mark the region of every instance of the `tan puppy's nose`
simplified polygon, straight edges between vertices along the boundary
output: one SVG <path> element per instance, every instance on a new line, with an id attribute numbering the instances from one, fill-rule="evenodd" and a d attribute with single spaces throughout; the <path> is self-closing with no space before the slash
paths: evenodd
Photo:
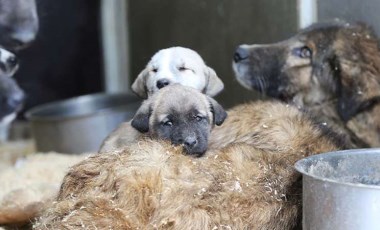
<path id="1" fill-rule="evenodd" d="M 195 137 L 191 136 L 190 137 L 186 137 L 184 141 L 184 145 L 189 149 L 193 148 L 197 143 L 197 141 Z"/>

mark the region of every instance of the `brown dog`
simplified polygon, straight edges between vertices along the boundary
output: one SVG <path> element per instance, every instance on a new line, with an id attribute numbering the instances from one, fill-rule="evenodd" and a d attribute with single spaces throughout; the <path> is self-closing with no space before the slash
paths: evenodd
<path id="1" fill-rule="evenodd" d="M 300 223 L 301 205 L 301 176 L 292 168 L 295 161 L 311 154 L 335 150 L 339 148 L 326 133 L 315 125 L 296 108 L 277 102 L 257 102 L 250 104 L 242 105 L 230 110 L 224 125 L 214 129 L 209 143 L 209 150 L 203 158 L 189 158 L 183 154 L 182 149 L 166 143 L 152 140 L 143 140 L 127 147 L 120 153 L 110 152 L 93 156 L 73 167 L 65 177 L 56 201 L 43 214 L 35 225 L 35 229 L 73 229 L 77 228 L 98 229 L 256 229 L 291 229 Z"/>
<path id="2" fill-rule="evenodd" d="M 351 24 L 340 22 L 334 23 L 316 24 L 301 31 L 289 39 L 278 43 L 266 45 L 242 45 L 235 51 L 233 67 L 238 81 L 247 88 L 259 90 L 267 95 L 295 105 L 308 111 L 323 124 L 331 126 L 339 133 L 345 135 L 348 142 L 352 143 L 352 147 L 380 147 L 380 92 L 380 52 L 377 38 L 367 26 L 359 24 Z"/>
<path id="3" fill-rule="evenodd" d="M 208 144 L 208 138 L 212 128 L 216 125 L 221 125 L 226 118 L 227 114 L 222 107 L 212 98 L 200 92 L 196 89 L 178 84 L 171 84 L 161 89 L 145 100 L 134 116 L 131 122 L 124 123 L 119 127 L 105 140 L 100 149 L 101 153 L 118 149 L 137 141 L 143 137 L 149 136 L 158 139 L 168 140 L 175 145 L 182 145 L 187 154 L 200 156 L 207 150 Z"/>

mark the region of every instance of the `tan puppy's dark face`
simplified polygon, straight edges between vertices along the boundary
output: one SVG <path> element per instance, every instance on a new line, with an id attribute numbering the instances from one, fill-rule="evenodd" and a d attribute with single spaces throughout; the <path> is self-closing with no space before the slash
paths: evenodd
<path id="1" fill-rule="evenodd" d="M 337 111 L 343 120 L 347 120 L 368 106 L 380 97 L 380 56 L 377 39 L 368 27 L 363 25 L 340 22 L 315 24 L 287 40 L 273 44 L 263 45 L 240 45 L 234 53 L 233 67 L 236 77 L 241 84 L 247 88 L 260 91 L 271 97 L 278 98 L 286 102 L 290 102 L 305 108 L 334 100 L 338 101 Z"/>
<path id="2" fill-rule="evenodd" d="M 191 87 L 210 96 L 214 96 L 220 92 L 224 87 L 223 82 L 219 79 L 214 70 L 206 65 L 200 55 L 194 51 L 190 49 L 182 47 L 170 47 L 172 48 L 163 49 L 157 52 L 148 63 L 145 69 L 141 71 L 137 78 L 132 85 L 132 90 L 141 97 L 145 98 L 149 97 L 162 88 L 168 85 L 175 84 L 177 83 L 182 85 Z"/>
<path id="3" fill-rule="evenodd" d="M 221 125 L 224 121 L 227 115 L 223 108 L 213 99 L 205 95 L 190 87 L 183 86 L 178 84 L 174 84 L 166 87 L 157 92 L 143 103 L 132 120 L 131 125 L 139 131 L 144 133 L 148 132 L 153 137 L 170 141 L 175 145 L 182 145 L 187 154 L 199 156 L 203 155 L 208 146 L 208 137 L 214 125 Z"/>

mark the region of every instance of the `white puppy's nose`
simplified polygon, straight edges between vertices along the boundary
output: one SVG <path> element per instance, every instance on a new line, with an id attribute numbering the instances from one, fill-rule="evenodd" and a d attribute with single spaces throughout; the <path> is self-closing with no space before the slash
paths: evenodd
<path id="1" fill-rule="evenodd" d="M 159 80 L 158 80 L 156 84 L 157 88 L 160 89 L 170 84 L 170 81 L 168 79 L 164 78 Z"/>

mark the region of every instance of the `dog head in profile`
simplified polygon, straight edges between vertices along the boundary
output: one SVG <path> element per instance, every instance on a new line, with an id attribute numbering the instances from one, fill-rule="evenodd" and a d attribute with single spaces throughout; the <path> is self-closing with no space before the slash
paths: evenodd
<path id="1" fill-rule="evenodd" d="M 313 106 L 322 104 L 328 101 L 334 101 L 335 109 L 343 121 L 347 121 L 362 111 L 369 109 L 380 100 L 380 54 L 377 38 L 368 27 L 363 24 L 352 24 L 341 22 L 325 23 L 315 24 L 301 31 L 290 39 L 273 44 L 263 45 L 242 45 L 237 48 L 234 55 L 233 67 L 237 79 L 244 87 L 261 91 L 271 97 L 278 98 L 286 102 L 291 102 L 306 109 Z"/>
<path id="2" fill-rule="evenodd" d="M 224 109 L 215 100 L 193 88 L 180 85 L 181 84 L 175 84 L 165 87 L 143 102 L 142 106 L 139 108 L 131 122 L 132 127 L 143 133 L 148 133 L 153 137 L 166 140 L 170 140 L 173 145 L 183 145 L 184 149 L 188 154 L 200 156 L 207 150 L 208 144 L 208 137 L 214 125 L 221 125 L 224 121 L 227 115 Z"/>
<path id="3" fill-rule="evenodd" d="M 172 48 L 163 49 L 157 52 L 151 59 L 144 70 L 139 75 L 132 85 L 132 90 L 141 97 L 145 98 L 149 97 L 160 89 L 168 85 L 177 83 L 197 89 L 197 90 L 210 96 L 214 96 L 224 89 L 224 83 L 219 79 L 214 70 L 206 65 L 200 55 L 191 49 L 180 47 L 170 47 Z"/>

